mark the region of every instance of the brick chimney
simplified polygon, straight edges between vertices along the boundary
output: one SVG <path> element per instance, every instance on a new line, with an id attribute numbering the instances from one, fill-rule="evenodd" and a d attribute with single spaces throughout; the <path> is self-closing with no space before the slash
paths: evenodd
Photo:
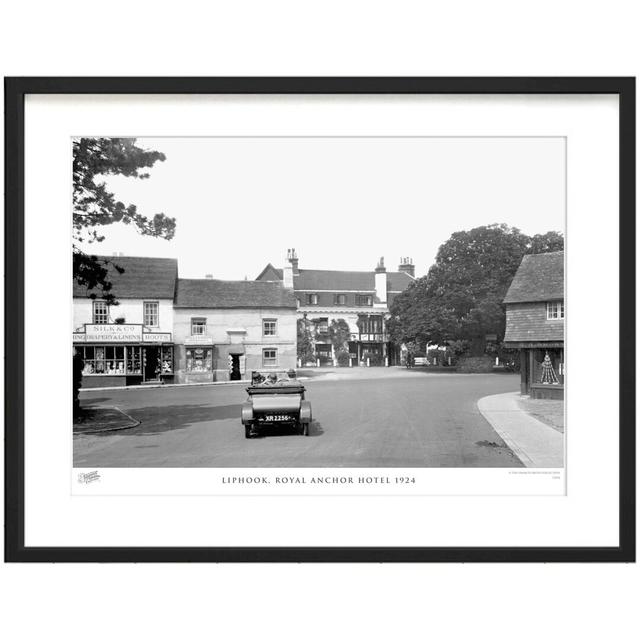
<path id="1" fill-rule="evenodd" d="M 400 263 L 398 267 L 398 271 L 408 273 L 411 277 L 415 278 L 415 267 L 411 258 L 407 257 L 400 258 Z"/>
<path id="2" fill-rule="evenodd" d="M 287 261 L 291 264 L 293 275 L 299 275 L 298 266 L 298 259 L 297 254 L 295 248 L 292 248 L 287 250 Z"/>
<path id="3" fill-rule="evenodd" d="M 380 302 L 386 304 L 387 302 L 387 273 L 384 264 L 384 258 L 381 257 L 375 269 L 375 288 L 377 297 Z"/>
<path id="4" fill-rule="evenodd" d="M 283 283 L 284 287 L 292 289 L 294 285 L 293 282 L 293 276 L 294 272 L 293 265 L 293 255 L 295 255 L 295 250 L 291 249 L 287 249 L 287 260 L 285 263 L 283 270 Z M 297 265 L 297 259 L 295 259 L 296 263 Z"/>

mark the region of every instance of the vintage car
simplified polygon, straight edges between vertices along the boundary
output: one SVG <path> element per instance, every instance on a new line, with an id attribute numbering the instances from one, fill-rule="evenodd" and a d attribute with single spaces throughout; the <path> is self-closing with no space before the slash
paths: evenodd
<path id="1" fill-rule="evenodd" d="M 241 419 L 245 429 L 245 437 L 249 438 L 257 434 L 261 427 L 286 425 L 295 427 L 302 434 L 308 437 L 312 415 L 310 402 L 304 399 L 305 387 L 296 378 L 295 371 L 272 371 L 253 371 L 251 385 L 247 387 L 248 399 L 242 406 Z"/>

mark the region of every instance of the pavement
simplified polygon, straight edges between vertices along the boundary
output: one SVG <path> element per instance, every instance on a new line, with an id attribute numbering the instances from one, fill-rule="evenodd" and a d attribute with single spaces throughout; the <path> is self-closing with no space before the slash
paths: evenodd
<path id="1" fill-rule="evenodd" d="M 402 368 L 370 368 L 334 369 L 304 381 L 314 418 L 309 437 L 300 436 L 292 429 L 274 427 L 258 438 L 246 439 L 240 420 L 241 405 L 246 399 L 245 385 L 234 385 L 82 391 L 80 397 L 84 408 L 117 407 L 141 424 L 124 431 L 74 435 L 74 464 L 78 467 L 286 467 L 408 467 L 522 467 L 523 463 L 478 409 L 478 400 L 486 396 L 515 391 L 519 388 L 519 376 L 510 374 L 430 374 Z"/>
<path id="2" fill-rule="evenodd" d="M 73 429 L 73 434 L 89 434 L 114 431 L 131 428 L 140 424 L 140 422 L 132 418 L 117 407 L 110 407 L 106 406 L 98 407 L 89 407 L 83 408 L 80 414 L 74 418 Z"/>
<path id="3" fill-rule="evenodd" d="M 510 392 L 483 397 L 478 402 L 478 409 L 508 446 L 526 467 L 549 468 L 559 468 L 564 466 L 564 435 L 556 429 L 540 421 L 523 411 L 518 401 L 519 392 Z"/>

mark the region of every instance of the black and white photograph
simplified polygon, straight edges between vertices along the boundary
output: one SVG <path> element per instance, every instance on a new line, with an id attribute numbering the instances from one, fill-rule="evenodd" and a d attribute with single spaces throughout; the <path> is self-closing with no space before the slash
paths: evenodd
<path id="1" fill-rule="evenodd" d="M 81 482 L 89 483 L 104 468 L 304 468 L 329 469 L 458 468 L 563 469 L 570 425 L 565 424 L 565 290 L 566 139 L 562 136 L 428 137 L 412 136 L 106 137 L 87 135 L 70 140 L 73 169 L 72 238 L 73 288 L 73 465 Z"/>

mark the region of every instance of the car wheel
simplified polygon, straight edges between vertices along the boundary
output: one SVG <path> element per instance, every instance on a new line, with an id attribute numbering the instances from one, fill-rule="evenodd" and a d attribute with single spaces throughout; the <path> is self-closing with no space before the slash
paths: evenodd
<path id="1" fill-rule="evenodd" d="M 302 430 L 302 434 L 305 436 L 309 436 L 309 426 L 310 426 L 308 422 L 305 422 L 303 425 Z"/>

